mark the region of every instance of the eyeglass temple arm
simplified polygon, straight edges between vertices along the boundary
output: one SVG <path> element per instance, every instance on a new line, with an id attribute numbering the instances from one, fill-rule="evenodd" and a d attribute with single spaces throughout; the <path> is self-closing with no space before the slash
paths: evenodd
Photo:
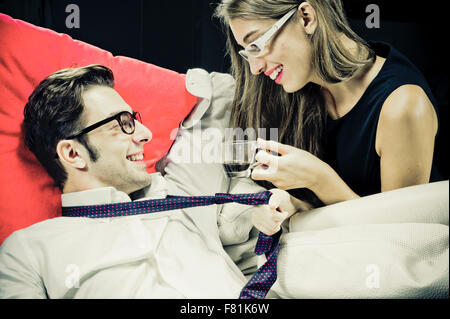
<path id="1" fill-rule="evenodd" d="M 272 37 L 285 22 L 297 11 L 297 8 L 294 8 L 272 26 L 272 28 L 257 41 L 260 42 L 265 42 Z"/>
<path id="2" fill-rule="evenodd" d="M 106 123 L 115 119 L 116 119 L 117 115 L 115 115 L 94 124 L 73 135 L 66 138 L 67 139 L 73 139 L 77 137 L 87 133 L 101 126 Z"/>

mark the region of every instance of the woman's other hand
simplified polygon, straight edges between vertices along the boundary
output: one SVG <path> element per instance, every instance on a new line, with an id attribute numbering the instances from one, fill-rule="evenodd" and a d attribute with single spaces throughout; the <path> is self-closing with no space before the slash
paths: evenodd
<path id="1" fill-rule="evenodd" d="M 288 192 L 275 188 L 270 190 L 272 194 L 267 205 L 263 205 L 259 206 L 260 209 L 253 210 L 252 217 L 252 222 L 255 227 L 266 235 L 273 235 L 279 231 L 283 222 L 297 212 L 308 210 L 312 208 L 309 204 L 293 197 Z"/>

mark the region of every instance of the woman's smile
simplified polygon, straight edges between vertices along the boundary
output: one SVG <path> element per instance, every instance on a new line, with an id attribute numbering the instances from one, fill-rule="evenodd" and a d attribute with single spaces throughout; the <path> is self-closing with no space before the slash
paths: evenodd
<path id="1" fill-rule="evenodd" d="M 281 64 L 277 66 L 268 71 L 267 70 L 264 74 L 269 77 L 273 80 L 279 85 L 283 74 L 283 65 Z"/>

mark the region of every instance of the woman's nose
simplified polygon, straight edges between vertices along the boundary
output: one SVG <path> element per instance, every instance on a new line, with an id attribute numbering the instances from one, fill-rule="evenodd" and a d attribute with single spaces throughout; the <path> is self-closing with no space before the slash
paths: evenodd
<path id="1" fill-rule="evenodd" d="M 250 69 L 252 73 L 252 74 L 257 75 L 265 71 L 266 65 L 265 59 L 260 57 L 261 58 L 252 57 L 250 56 L 248 60 L 250 65 Z"/>
<path id="2" fill-rule="evenodd" d="M 152 134 L 150 130 L 145 126 L 139 122 L 137 121 L 135 121 L 135 125 L 136 125 L 134 134 L 133 135 L 133 140 L 137 143 L 144 143 L 144 144 L 148 142 L 152 139 Z"/>

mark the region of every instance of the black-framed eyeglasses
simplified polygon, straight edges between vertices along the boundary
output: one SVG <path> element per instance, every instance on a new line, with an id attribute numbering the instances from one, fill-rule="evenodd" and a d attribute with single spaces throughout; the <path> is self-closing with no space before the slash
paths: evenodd
<path id="1" fill-rule="evenodd" d="M 121 112 L 89 126 L 85 128 L 79 132 L 75 134 L 65 138 L 66 139 L 74 139 L 95 129 L 101 126 L 114 120 L 116 120 L 124 133 L 130 135 L 134 133 L 135 129 L 135 119 L 141 123 L 142 123 L 141 115 L 137 112 L 131 113 L 127 111 L 123 111 Z"/>

